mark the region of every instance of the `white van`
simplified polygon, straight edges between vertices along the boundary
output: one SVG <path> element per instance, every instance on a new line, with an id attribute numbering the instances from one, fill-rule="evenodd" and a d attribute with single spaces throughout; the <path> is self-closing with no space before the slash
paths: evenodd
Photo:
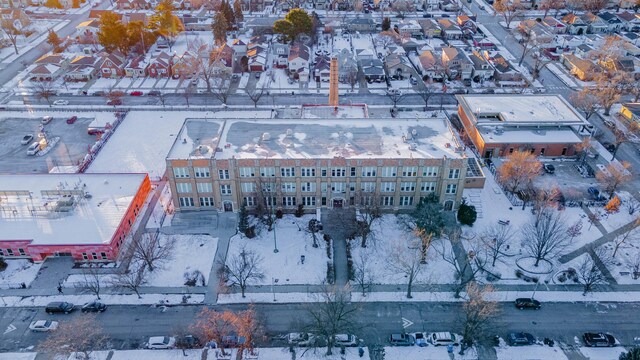
<path id="1" fill-rule="evenodd" d="M 39 142 L 34 142 L 28 147 L 27 151 L 27 155 L 32 156 L 38 153 L 40 149 L 39 148 Z"/>

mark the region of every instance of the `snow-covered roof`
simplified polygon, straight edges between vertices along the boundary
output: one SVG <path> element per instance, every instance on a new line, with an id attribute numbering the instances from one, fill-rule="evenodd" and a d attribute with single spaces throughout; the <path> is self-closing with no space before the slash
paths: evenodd
<path id="1" fill-rule="evenodd" d="M 445 156 L 458 158 L 462 156 L 456 149 L 456 138 L 443 118 L 394 119 L 394 121 L 365 118 L 342 119 L 338 122 L 334 119 L 303 119 L 294 121 L 275 119 L 237 120 L 225 120 L 221 127 L 207 120 L 193 120 L 186 122 L 169 155 L 169 159 L 201 158 L 205 157 L 220 159 L 238 158 L 245 159 L 258 158 L 315 159 L 339 157 L 352 158 L 441 158 Z"/>
<path id="2" fill-rule="evenodd" d="M 69 244 L 106 244 L 110 242 L 117 228 L 145 178 L 147 174 L 28 174 L 26 175 L 0 175 L 0 192 L 3 196 L 0 205 L 0 240 L 32 240 L 32 244 L 58 245 Z M 85 196 L 86 192 L 92 196 Z"/>

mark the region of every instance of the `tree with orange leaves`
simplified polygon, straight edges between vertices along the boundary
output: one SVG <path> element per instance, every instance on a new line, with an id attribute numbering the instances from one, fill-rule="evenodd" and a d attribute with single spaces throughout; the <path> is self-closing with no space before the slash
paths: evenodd
<path id="1" fill-rule="evenodd" d="M 219 312 L 208 308 L 203 308 L 197 316 L 198 320 L 192 327 L 194 333 L 198 334 L 208 342 L 212 340 L 216 342 L 221 355 L 228 355 L 225 349 L 225 345 L 223 342 L 223 337 L 233 334 L 236 331 L 237 315 L 230 311 Z"/>
<path id="2" fill-rule="evenodd" d="M 610 163 L 612 164 L 607 165 L 604 171 L 601 171 L 596 174 L 596 178 L 600 183 L 604 191 L 608 192 L 611 198 L 613 197 L 615 192 L 619 186 L 631 180 L 632 176 L 629 170 L 631 166 L 628 162 L 622 162 L 621 165 Z"/>
<path id="3" fill-rule="evenodd" d="M 255 342 L 264 336 L 264 329 L 252 304 L 248 309 L 240 312 L 236 315 L 236 319 L 234 323 L 238 336 L 244 338 L 245 342 L 241 346 L 243 353 L 245 350 L 251 355 L 255 355 L 254 346 Z"/>
<path id="4" fill-rule="evenodd" d="M 541 164 L 534 155 L 529 152 L 523 151 L 516 151 L 506 157 L 506 161 L 498 168 L 497 175 L 497 179 L 506 189 L 508 191 L 514 194 L 520 191 L 527 190 L 531 185 L 534 179 L 540 175 L 541 168 Z"/>

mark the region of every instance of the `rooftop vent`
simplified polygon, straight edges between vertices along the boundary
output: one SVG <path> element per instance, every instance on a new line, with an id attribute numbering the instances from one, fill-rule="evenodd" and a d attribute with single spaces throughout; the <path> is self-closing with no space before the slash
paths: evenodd
<path id="1" fill-rule="evenodd" d="M 414 151 L 418 150 L 417 149 L 417 144 L 415 143 L 411 143 L 409 146 L 409 150 Z"/>
<path id="2" fill-rule="evenodd" d="M 261 140 L 264 141 L 269 141 L 271 139 L 270 134 L 271 133 L 266 132 L 261 135 Z"/>
<path id="3" fill-rule="evenodd" d="M 286 137 L 290 137 L 289 138 L 293 136 L 293 130 L 289 128 L 290 129 L 286 129 Z"/>

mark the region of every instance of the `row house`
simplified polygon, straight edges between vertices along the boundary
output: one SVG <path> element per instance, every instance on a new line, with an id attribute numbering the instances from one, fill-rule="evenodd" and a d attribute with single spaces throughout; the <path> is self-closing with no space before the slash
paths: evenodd
<path id="1" fill-rule="evenodd" d="M 292 78 L 296 79 L 300 79 L 302 81 L 307 81 L 308 79 L 310 60 L 310 51 L 309 47 L 301 43 L 293 43 L 290 47 L 287 66 L 289 74 Z"/>
<path id="2" fill-rule="evenodd" d="M 99 60 L 98 65 L 99 76 L 105 78 L 119 78 L 125 75 L 124 67 L 126 63 L 126 56 L 118 51 L 113 51 L 115 52 L 107 53 L 104 52 L 99 55 L 101 59 Z"/>
<path id="3" fill-rule="evenodd" d="M 383 62 L 379 59 L 362 59 L 358 58 L 358 60 L 366 81 L 370 83 L 377 82 L 385 82 L 386 76 Z"/>
<path id="4" fill-rule="evenodd" d="M 247 55 L 248 59 L 248 71 L 253 72 L 263 72 L 267 70 L 267 58 L 268 48 L 261 44 L 250 43 L 248 47 Z"/>
<path id="5" fill-rule="evenodd" d="M 482 56 L 478 51 L 473 51 L 473 53 L 468 55 L 469 58 L 473 65 L 473 80 L 477 82 L 481 82 L 486 80 L 490 80 L 493 76 L 495 71 L 487 59 Z"/>
<path id="6" fill-rule="evenodd" d="M 394 27 L 401 37 L 409 37 L 422 38 L 423 34 L 422 28 L 418 22 L 414 20 L 402 20 L 395 24 Z"/>
<path id="7" fill-rule="evenodd" d="M 442 63 L 441 57 L 432 50 L 424 50 L 419 55 L 419 60 L 418 64 L 415 64 L 419 70 L 419 72 L 422 76 L 424 81 L 430 80 L 434 80 L 441 81 L 444 76 L 444 67 Z"/>
<path id="8" fill-rule="evenodd" d="M 617 14 L 617 16 L 622 22 L 622 28 L 627 31 L 635 32 L 640 31 L 640 13 L 632 13 L 627 11 Z"/>
<path id="9" fill-rule="evenodd" d="M 562 21 L 566 24 L 568 33 L 574 35 L 582 35 L 587 33 L 589 27 L 587 23 L 579 16 L 573 13 L 569 13 L 562 18 Z"/>
<path id="10" fill-rule="evenodd" d="M 172 72 L 173 58 L 174 56 L 164 51 L 160 51 L 159 53 L 151 57 L 150 61 L 146 69 L 147 76 L 154 78 L 169 77 Z"/>
<path id="11" fill-rule="evenodd" d="M 610 12 L 602 12 L 597 15 L 607 24 L 608 28 L 608 32 L 618 32 L 622 29 L 623 25 L 623 23 L 619 17 L 615 14 Z"/>
<path id="12" fill-rule="evenodd" d="M 128 60 L 124 68 L 126 77 L 134 78 L 145 77 L 147 73 L 147 67 L 149 64 L 146 59 L 147 56 L 141 55 Z"/>
<path id="13" fill-rule="evenodd" d="M 447 75 L 452 79 L 460 78 L 462 80 L 469 80 L 472 78 L 473 68 L 473 64 L 464 51 L 454 47 L 447 47 L 442 49 L 442 63 L 448 73 Z"/>
<path id="14" fill-rule="evenodd" d="M 442 35 L 442 31 L 438 23 L 433 19 L 420 19 L 416 22 L 421 26 L 424 37 L 429 39 L 434 38 L 440 38 Z"/>
<path id="15" fill-rule="evenodd" d="M 563 34 L 567 33 L 568 29 L 567 25 L 561 21 L 555 18 L 555 17 L 548 16 L 541 20 L 541 25 L 545 27 L 548 31 L 554 34 Z"/>
<path id="16" fill-rule="evenodd" d="M 401 56 L 397 54 L 389 54 L 385 59 L 385 64 L 386 70 L 388 75 L 394 79 L 402 79 L 407 78 L 414 75 L 415 71 L 409 62 L 407 56 Z"/>
<path id="17" fill-rule="evenodd" d="M 86 82 L 91 80 L 97 77 L 98 73 L 97 69 L 100 58 L 90 55 L 79 55 L 74 58 L 70 63 L 68 68 L 64 75 L 64 80 L 71 82 Z"/>
<path id="18" fill-rule="evenodd" d="M 461 15 L 456 16 L 456 22 L 465 37 L 472 37 L 477 31 L 477 25 L 475 21 L 475 16 Z"/>
<path id="19" fill-rule="evenodd" d="M 485 51 L 483 55 L 491 64 L 495 70 L 493 76 L 494 79 L 497 84 L 502 87 L 507 87 L 522 86 L 526 83 L 521 73 L 517 71 L 511 62 L 498 53 L 492 53 Z"/>
<path id="20" fill-rule="evenodd" d="M 330 58 L 324 55 L 320 55 L 315 58 L 313 67 L 314 69 L 314 80 L 317 82 L 330 82 Z"/>
<path id="21" fill-rule="evenodd" d="M 588 32 L 594 34 L 606 33 L 609 32 L 609 25 L 600 17 L 592 13 L 588 12 L 580 16 L 583 20 L 588 26 Z"/>
<path id="22" fill-rule="evenodd" d="M 447 41 L 458 40 L 462 39 L 463 33 L 459 26 L 455 24 L 455 23 L 448 19 L 438 19 L 437 22 L 442 30 L 441 34 L 443 39 Z"/>
<path id="23" fill-rule="evenodd" d="M 288 60 L 290 49 L 289 44 L 285 44 L 277 42 L 273 42 L 271 45 L 271 52 L 274 58 L 273 62 L 273 66 L 277 68 L 287 68 Z"/>

